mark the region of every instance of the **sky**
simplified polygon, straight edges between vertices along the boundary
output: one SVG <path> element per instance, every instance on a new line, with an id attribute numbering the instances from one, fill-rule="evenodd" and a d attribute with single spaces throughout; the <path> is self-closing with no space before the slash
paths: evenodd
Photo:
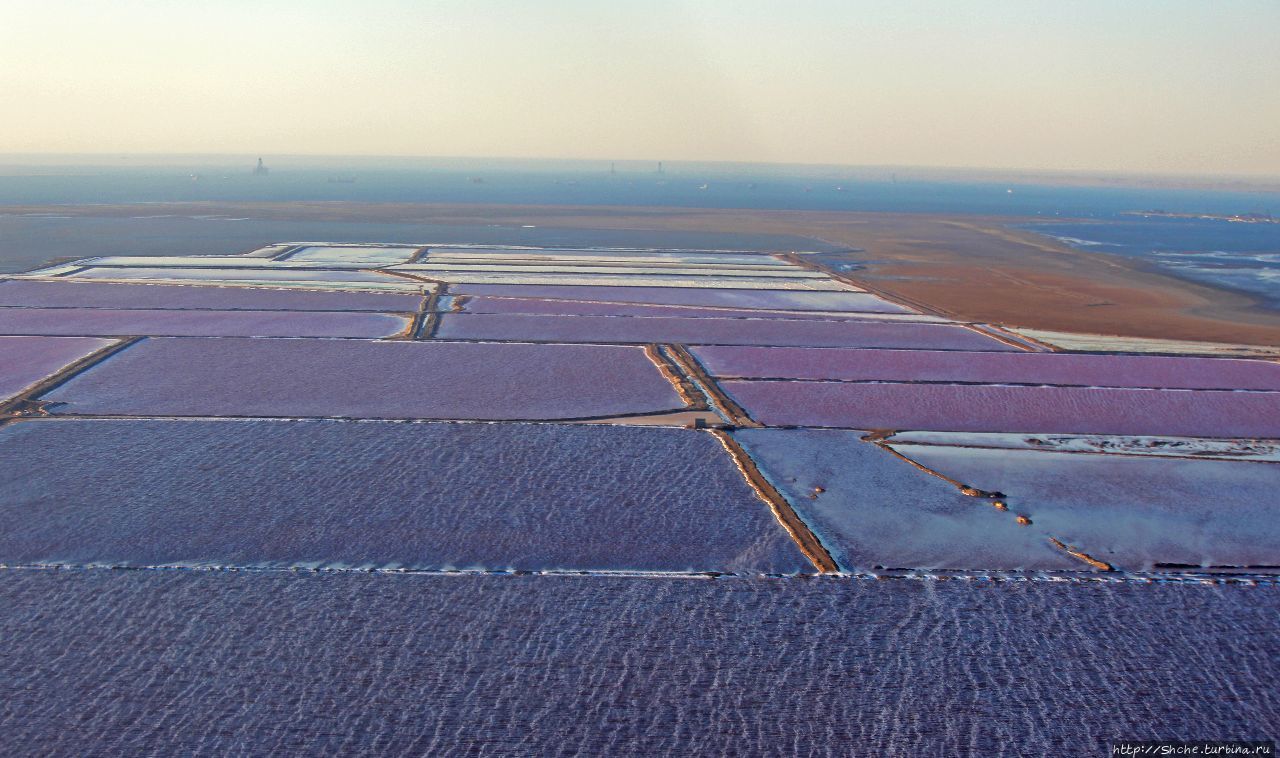
<path id="1" fill-rule="evenodd" d="M 1273 0 L 988 1 L 726 0 L 447 0 L 276 1 L 0 0 L 0 153 L 197 153 L 201 154 L 470 156 L 620 160 L 727 161 L 1280 176 L 1280 2 Z"/>

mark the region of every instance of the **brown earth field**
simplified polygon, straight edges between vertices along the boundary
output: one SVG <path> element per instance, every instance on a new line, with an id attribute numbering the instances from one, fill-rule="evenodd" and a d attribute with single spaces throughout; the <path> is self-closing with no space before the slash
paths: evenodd
<path id="1" fill-rule="evenodd" d="M 286 220 L 533 225 L 544 227 L 784 234 L 805 236 L 851 250 L 838 258 L 860 266 L 847 276 L 879 294 L 956 319 L 1039 329 L 1139 337 L 1280 346 L 1280 313 L 1265 308 L 1249 295 L 1179 279 L 1133 259 L 1076 250 L 1041 236 L 1006 228 L 1022 219 L 990 217 L 812 211 L 556 206 L 476 205 L 329 202 L 287 202 L 279 203 L 166 203 L 166 211 Z M 55 212 L 68 215 L 103 216 L 136 215 L 138 205 L 58 206 L 6 206 L 8 213 Z"/>

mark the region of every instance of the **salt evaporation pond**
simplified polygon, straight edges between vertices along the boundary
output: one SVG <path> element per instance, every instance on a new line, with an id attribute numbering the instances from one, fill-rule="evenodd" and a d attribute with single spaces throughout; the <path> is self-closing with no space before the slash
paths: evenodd
<path id="1" fill-rule="evenodd" d="M 566 747 L 590 755 L 1104 755 L 1114 739 L 1262 739 L 1280 733 L 1280 653 L 1274 632 L 1280 597 L 1273 587 L 1064 583 L 616 578 L 158 571 L 9 570 L 0 588 L 1 679 L 7 683 L 0 724 L 9 747 L 33 754 L 241 753 L 558 754 Z"/>
<path id="2" fill-rule="evenodd" d="M 518 267 L 531 271 L 567 268 L 583 272 L 619 272 L 619 267 L 637 267 L 648 273 L 660 273 L 678 270 L 690 273 L 701 273 L 712 275 L 733 271 L 768 272 L 779 275 L 790 275 L 804 270 L 786 262 L 767 257 L 757 257 L 742 262 L 685 260 L 632 255 L 584 256 L 554 256 L 544 255 L 516 256 L 480 256 L 434 252 L 418 262 L 445 268 L 478 267 Z"/>
<path id="3" fill-rule="evenodd" d="M 924 465 L 973 487 L 1005 493 L 1009 508 L 1031 518 L 1033 530 L 1085 550 L 1088 555 L 1124 570 L 1151 570 L 1159 565 L 1255 567 L 1280 566 L 1280 504 L 1275 495 L 1280 489 L 1280 463 L 1207 460 L 1172 457 L 1165 458 L 891 443 L 899 452 Z"/>
<path id="4" fill-rule="evenodd" d="M 867 381 L 1047 384 L 1110 387 L 1259 390 L 1280 390 L 1280 363 L 1256 360 L 1160 356 L 1086 355 L 1055 353 L 964 353 L 937 351 L 785 348 L 779 347 L 707 346 L 692 350 L 709 372 L 718 377 Z"/>
<path id="5" fill-rule="evenodd" d="M 342 270 L 343 273 L 368 268 L 366 264 L 354 261 L 311 262 L 282 259 L 277 256 L 254 255 L 147 256 L 106 256 L 84 259 L 74 262 L 76 267 L 136 269 L 176 268 L 185 270 L 218 269 L 241 271 L 257 271 L 266 269 L 285 270 L 314 269 L 320 271 Z"/>
<path id="6" fill-rule="evenodd" d="M 106 415 L 142 415 L 469 419 L 492 420 L 553 419 L 627 415 L 684 409 L 684 402 L 640 347 L 619 346 L 500 344 L 342 340 L 286 340 L 147 338 L 45 395 L 63 413 Z"/>
<path id="7" fill-rule="evenodd" d="M 78 335 L 113 336 L 148 335 L 208 337 L 324 337 L 373 339 L 397 335 L 409 328 L 410 318 L 402 315 L 356 312 L 327 312 L 151 310 L 44 308 L 0 308 L 0 333 L 40 335 Z"/>
<path id="8" fill-rule="evenodd" d="M 764 289 L 811 291 L 846 291 L 856 289 L 826 278 L 800 275 L 773 278 L 767 277 L 727 276 L 709 275 L 703 272 L 680 274 L 665 273 L 642 275 L 624 273 L 614 274 L 603 268 L 599 273 L 548 273 L 447 271 L 422 265 L 404 265 L 386 271 L 417 275 L 428 279 L 455 284 L 482 284 L 532 286 L 592 286 L 596 287 L 635 286 L 663 288 Z"/>
<path id="9" fill-rule="evenodd" d="M 645 318 L 614 318 L 603 316 L 527 316 L 496 314 L 447 314 L 436 333 L 442 338 L 644 343 L 653 342 L 720 344 L 879 347 L 910 347 L 963 350 L 1011 350 L 1015 349 L 975 331 L 949 324 L 890 323 L 873 321 L 761 320 L 661 317 Z"/>
<path id="10" fill-rule="evenodd" d="M 387 247 L 341 246 L 307 246 L 286 255 L 281 260 L 292 262 L 302 262 L 320 266 L 324 265 L 357 263 L 372 266 L 384 266 L 408 262 L 419 249 L 414 247 Z"/>
<path id="11" fill-rule="evenodd" d="M 447 248 L 432 247 L 426 257 L 426 261 L 476 261 L 517 263 L 521 262 L 622 263 L 640 262 L 657 264 L 730 266 L 745 265 L 788 268 L 794 265 L 764 253 L 725 253 L 710 251 L 668 251 L 644 249 L 564 248 Z"/>
<path id="12" fill-rule="evenodd" d="M 756 420 L 768 425 L 908 430 L 1178 435 L 1220 437 L 1280 437 L 1280 394 L 1265 392 L 1205 391 L 938 384 L 757 381 L 729 380 L 720 383 Z"/>
<path id="13" fill-rule="evenodd" d="M 1085 566 L 1052 547 L 1042 535 L 1019 526 L 1009 514 L 999 512 L 986 502 L 961 494 L 957 487 L 925 473 L 862 438 L 859 432 L 804 429 L 742 429 L 732 432 L 768 478 L 819 537 L 843 570 L 914 569 L 1006 570 L 1039 569 L 1073 570 Z"/>
<path id="14" fill-rule="evenodd" d="M 65 308 L 240 310 L 272 311 L 281 310 L 414 312 L 420 307 L 422 296 L 394 293 L 301 291 L 263 288 L 241 288 L 153 284 L 132 284 L 67 281 L 10 280 L 0 282 L 0 306 Z"/>
<path id="15" fill-rule="evenodd" d="M 460 296 L 462 313 L 599 316 L 729 318 L 826 320 L 886 317 L 867 308 L 862 312 L 843 312 L 759 310 L 585 301 L 478 296 Z"/>
<path id="16" fill-rule="evenodd" d="M 113 340 L 89 338 L 22 336 L 0 336 L 0 392 L 0 401 L 9 399 L 48 376 L 102 348 L 115 344 Z"/>
<path id="17" fill-rule="evenodd" d="M 185 280 L 215 283 L 260 282 L 317 282 L 369 286 L 389 289 L 394 288 L 407 289 L 413 287 L 412 283 L 387 274 L 356 270 L 341 271 L 298 268 L 169 268 L 118 268 L 103 267 L 86 269 L 70 276 L 79 279 L 167 280 Z"/>
<path id="18" fill-rule="evenodd" d="M 372 566 L 423 569 L 623 570 L 790 573 L 814 571 L 711 434 L 681 429 L 575 425 L 417 424 L 264 421 L 66 420 L 26 422 L 0 427 L 0 446 L 8 452 L 0 476 L 0 564 L 291 566 Z"/>
<path id="19" fill-rule="evenodd" d="M 827 280 L 826 275 L 815 271 L 789 267 L 747 267 L 720 265 L 686 266 L 660 265 L 636 265 L 621 261 L 605 265 L 579 265 L 551 262 L 487 263 L 451 261 L 443 262 L 431 261 L 424 263 L 399 266 L 395 270 L 412 271 L 432 278 L 449 276 L 453 274 L 480 273 L 595 275 L 631 275 L 677 277 L 683 279 L 702 276 L 711 279 L 741 278 L 748 279 L 804 279 Z"/>
<path id="20" fill-rule="evenodd" d="M 788 258 L 718 251 L 471 248 L 288 243 L 236 256 L 180 258 L 141 243 L 91 245 L 92 251 L 128 254 L 51 266 L 22 281 L 0 281 L 0 329 L 52 330 L 77 337 L 1 337 L 0 391 L 17 392 L 51 376 L 40 395 L 0 416 L 0 664 L 0 735 L 12 754 L 803 754 L 1103 754 L 1115 738 L 1261 739 L 1280 732 L 1280 652 L 1275 633 L 1280 536 L 1274 505 L 1280 388 L 1272 362 L 1114 355 L 1129 349 L 1188 352 L 1204 345 L 1070 335 L 1043 338 L 1108 355 L 1033 354 L 1034 344 L 901 306 Z M 567 245 L 587 233 L 537 230 L 538 239 Z M 108 334 L 141 338 L 101 355 Z M 485 243 L 516 232 L 469 227 Z M 91 360 L 71 379 L 55 372 L 85 356 Z M 720 247 L 764 240 L 697 237 Z M 629 244 L 620 231 L 594 244 Z M 402 265 L 400 276 L 363 269 Z"/>
<path id="21" fill-rule="evenodd" d="M 1189 458 L 1207 460 L 1235 460 L 1280 462 L 1280 439 L 1243 439 L 1164 436 L 1082 435 L 951 432 L 923 432 L 895 432 L 891 438 L 893 446 L 904 444 L 943 445 L 983 448 L 1032 450 Z"/>
<path id="22" fill-rule="evenodd" d="M 600 286 L 500 285 L 464 284 L 449 287 L 453 294 L 565 299 L 647 304 L 832 311 L 860 311 L 869 309 L 887 312 L 911 312 L 907 309 L 864 292 L 815 292 L 772 290 L 736 290 L 624 286 L 604 287 Z"/>

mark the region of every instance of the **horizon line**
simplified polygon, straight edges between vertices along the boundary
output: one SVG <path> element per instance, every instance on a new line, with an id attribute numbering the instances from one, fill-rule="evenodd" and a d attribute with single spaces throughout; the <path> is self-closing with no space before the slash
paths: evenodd
<path id="1" fill-rule="evenodd" d="M 80 152 L 0 152 L 0 164 L 9 159 L 35 161 L 42 159 L 103 159 L 163 158 L 167 159 L 216 158 L 230 160 L 266 158 L 276 159 L 337 160 L 398 160 L 421 161 L 600 164 L 646 164 L 670 166 L 719 166 L 933 172 L 959 174 L 988 174 L 1012 176 L 1044 174 L 1086 178 L 1239 181 L 1250 183 L 1280 183 L 1280 174 L 1254 173 L 1221 173 L 1090 168 L 962 166 L 886 163 L 825 163 L 798 161 L 743 160 L 669 158 L 602 158 L 490 155 L 463 155 L 372 153 L 292 153 L 254 152 L 177 152 L 155 151 L 138 152 L 108 151 Z"/>

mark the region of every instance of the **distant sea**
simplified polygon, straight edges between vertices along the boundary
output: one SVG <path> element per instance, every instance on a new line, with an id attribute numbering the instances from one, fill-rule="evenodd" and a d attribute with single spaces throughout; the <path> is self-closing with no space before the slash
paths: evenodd
<path id="1" fill-rule="evenodd" d="M 310 201 L 485 203 L 825 210 L 1095 218 L 1154 207 L 1172 212 L 1226 214 L 1254 211 L 1280 215 L 1280 193 L 1105 187 L 1014 185 L 990 182 L 916 181 L 879 169 L 744 166 L 729 169 L 720 164 L 673 164 L 659 174 L 655 164 L 624 164 L 611 174 L 609 164 L 479 161 L 472 165 L 461 161 L 415 161 L 397 169 L 390 160 L 270 167 L 269 176 L 252 176 L 250 165 L 202 164 L 155 166 L 36 166 L 6 165 L 0 155 L 0 204 L 123 203 L 190 201 L 271 202 Z"/>
<path id="2" fill-rule="evenodd" d="M 1019 227 L 1057 238 L 1082 249 L 1141 258 L 1176 276 L 1249 292 L 1280 309 L 1280 226 L 1195 219 L 1144 218 L 1126 214 L 1155 207 L 1170 213 L 1225 215 L 1264 212 L 1280 218 L 1280 193 L 1133 187 L 1050 186 L 958 181 L 919 181 L 881 169 L 666 164 L 610 163 L 376 159 L 268 161 L 269 175 L 253 176 L 250 163 L 169 161 L 164 165 L 133 165 L 137 159 L 120 158 L 119 165 L 17 165 L 0 161 L 0 273 L 30 269 L 57 257 L 128 253 L 137 254 L 231 253 L 276 241 L 303 239 L 403 242 L 476 242 L 498 244 L 826 249 L 822 244 L 801 237 L 548 229 L 493 225 L 477 226 L 339 222 L 284 222 L 228 217 L 175 216 L 149 204 L 190 201 L 261 202 L 317 201 L 641 206 L 894 212 L 1023 217 Z M 5 214 L 4 205 L 96 204 L 139 203 L 138 218 L 67 218 Z"/>
<path id="3" fill-rule="evenodd" d="M 1019 227 L 1052 237 L 1079 249 L 1141 259 L 1172 275 L 1215 286 L 1238 290 L 1259 298 L 1268 308 L 1280 310 L 1280 223 L 1246 223 L 1209 219 L 1124 217 L 1116 219 L 1070 223 L 1031 223 Z"/>

